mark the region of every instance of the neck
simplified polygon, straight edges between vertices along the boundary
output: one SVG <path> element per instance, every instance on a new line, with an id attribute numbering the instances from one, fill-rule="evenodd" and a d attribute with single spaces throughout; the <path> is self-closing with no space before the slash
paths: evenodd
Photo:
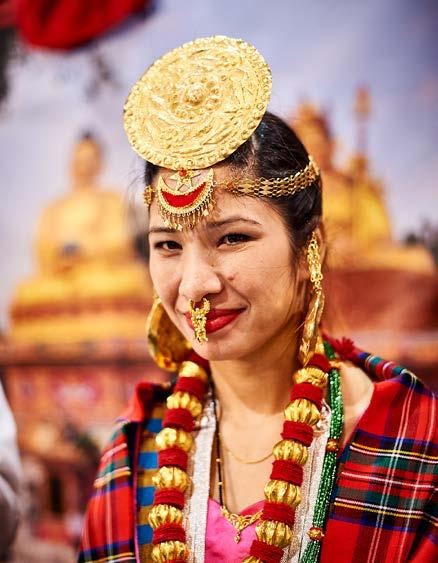
<path id="1" fill-rule="evenodd" d="M 80 192 L 85 192 L 94 190 L 96 186 L 96 181 L 95 177 L 75 175 L 73 176 L 71 186 L 73 191 Z"/>
<path id="2" fill-rule="evenodd" d="M 238 421 L 239 425 L 243 424 L 257 416 L 261 418 L 277 415 L 283 411 L 289 399 L 293 373 L 298 369 L 297 354 L 299 342 L 296 331 L 290 329 L 282 338 L 276 338 L 268 345 L 247 357 L 211 363 L 212 376 L 215 387 L 215 393 L 220 402 L 221 416 Z"/>

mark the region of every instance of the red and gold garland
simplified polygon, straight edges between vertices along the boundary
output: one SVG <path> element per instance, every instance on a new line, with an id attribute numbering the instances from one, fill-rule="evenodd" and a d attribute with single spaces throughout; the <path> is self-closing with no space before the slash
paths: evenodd
<path id="1" fill-rule="evenodd" d="M 306 366 L 295 373 L 293 379 L 294 383 L 289 402 L 284 411 L 285 419 L 280 441 L 274 446 L 274 460 L 270 477 L 264 491 L 265 499 L 262 514 L 256 528 L 256 537 L 251 546 L 249 554 L 242 560 L 246 563 L 275 563 L 281 560 L 284 549 L 291 543 L 296 508 L 302 499 L 300 489 L 303 479 L 303 469 L 308 457 L 308 451 L 313 439 L 313 429 L 320 418 L 321 406 L 330 368 L 328 359 L 323 354 L 313 354 Z M 199 357 L 195 361 L 182 362 L 173 394 L 167 398 L 167 411 L 163 421 L 164 427 L 156 437 L 159 469 L 153 479 L 155 490 L 154 501 L 148 518 L 153 530 L 152 560 L 157 563 L 166 562 L 181 563 L 187 561 L 189 554 L 183 522 L 184 494 L 189 484 L 189 477 L 187 473 L 188 456 L 193 444 L 191 432 L 203 409 L 203 403 L 208 383 L 207 371 L 199 363 L 203 361 Z M 322 530 L 311 529 L 313 539 L 323 539 Z"/>

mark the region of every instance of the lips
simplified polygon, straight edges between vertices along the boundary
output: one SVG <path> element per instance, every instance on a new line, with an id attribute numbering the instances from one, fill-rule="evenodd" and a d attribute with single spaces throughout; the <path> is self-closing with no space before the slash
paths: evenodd
<path id="1" fill-rule="evenodd" d="M 206 317 L 207 319 L 205 328 L 207 333 L 212 333 L 217 331 L 223 328 L 229 324 L 233 321 L 242 313 L 244 309 L 218 309 L 212 308 L 209 312 Z M 193 329 L 193 326 L 190 313 L 185 313 L 186 320 L 191 328 Z"/>

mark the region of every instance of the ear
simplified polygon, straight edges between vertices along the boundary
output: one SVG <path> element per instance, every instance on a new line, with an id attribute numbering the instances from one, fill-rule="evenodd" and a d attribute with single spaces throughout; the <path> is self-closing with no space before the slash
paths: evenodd
<path id="1" fill-rule="evenodd" d="M 320 259 L 322 265 L 323 267 L 326 259 L 327 249 L 327 244 L 325 230 L 324 226 L 321 222 L 315 230 L 316 236 L 317 236 L 319 249 Z"/>

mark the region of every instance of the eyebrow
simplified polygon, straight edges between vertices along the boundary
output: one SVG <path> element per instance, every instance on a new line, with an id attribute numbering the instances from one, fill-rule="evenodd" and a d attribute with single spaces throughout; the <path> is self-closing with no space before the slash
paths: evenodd
<path id="1" fill-rule="evenodd" d="M 245 218 L 238 216 L 233 216 L 226 219 L 220 221 L 208 222 L 206 225 L 207 228 L 213 230 L 228 225 L 241 222 L 246 223 L 252 225 L 261 226 L 261 224 L 254 220 Z M 148 235 L 152 233 L 161 233 L 174 234 L 180 232 L 174 229 L 167 227 L 151 227 L 148 231 Z"/>
<path id="2" fill-rule="evenodd" d="M 174 229 L 166 227 L 152 227 L 148 229 L 147 234 L 149 235 L 153 233 L 161 233 L 174 234 L 178 232 L 176 229 Z"/>

